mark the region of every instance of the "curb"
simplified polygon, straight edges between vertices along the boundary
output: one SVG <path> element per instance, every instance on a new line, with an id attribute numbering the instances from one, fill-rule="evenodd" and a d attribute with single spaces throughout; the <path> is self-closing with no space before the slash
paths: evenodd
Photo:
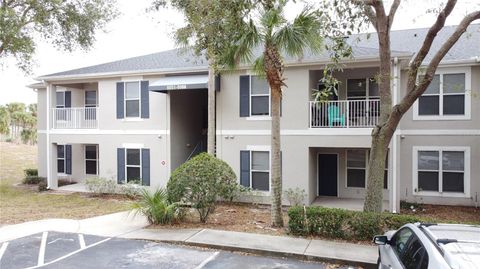
<path id="1" fill-rule="evenodd" d="M 268 250 L 248 248 L 231 246 L 212 244 L 192 242 L 185 241 L 167 240 L 157 240 L 137 238 L 137 240 L 143 240 L 166 243 L 170 244 L 215 249 L 228 251 L 233 252 L 241 252 L 250 254 L 277 257 L 281 257 L 294 258 L 299 260 L 310 261 L 333 263 L 344 265 L 357 266 L 363 268 L 376 268 L 377 265 L 372 263 L 367 262 L 346 260 L 335 258 L 323 257 L 305 254 L 294 253 Z"/>

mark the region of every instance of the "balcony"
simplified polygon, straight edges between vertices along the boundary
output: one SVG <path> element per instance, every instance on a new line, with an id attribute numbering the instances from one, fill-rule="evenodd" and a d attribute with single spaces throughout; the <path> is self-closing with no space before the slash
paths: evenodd
<path id="1" fill-rule="evenodd" d="M 53 118 L 53 129 L 97 129 L 98 127 L 97 113 L 98 107 L 76 107 L 72 108 L 52 108 Z"/>
<path id="2" fill-rule="evenodd" d="M 377 100 L 345 100 L 320 102 L 312 101 L 309 102 L 310 110 L 309 120 L 310 128 L 373 128 L 378 122 L 380 111 L 380 100 Z"/>

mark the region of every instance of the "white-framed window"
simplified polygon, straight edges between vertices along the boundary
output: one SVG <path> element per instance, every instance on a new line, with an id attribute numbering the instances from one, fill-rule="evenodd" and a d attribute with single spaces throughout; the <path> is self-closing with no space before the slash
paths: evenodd
<path id="1" fill-rule="evenodd" d="M 137 148 L 126 148 L 125 153 L 125 179 L 127 183 L 130 181 L 141 181 L 142 170 L 142 166 L 141 149 Z"/>
<path id="2" fill-rule="evenodd" d="M 378 84 L 374 78 L 362 78 L 358 79 L 347 79 L 347 100 L 362 100 L 379 99 L 379 89 Z"/>
<path id="3" fill-rule="evenodd" d="M 266 79 L 261 77 L 252 75 L 250 78 L 250 116 L 270 116 L 271 107 L 271 103 L 270 88 Z"/>
<path id="4" fill-rule="evenodd" d="M 58 144 L 57 147 L 57 172 L 60 174 L 65 174 L 66 172 L 66 156 L 65 145 L 62 145 Z"/>
<path id="5" fill-rule="evenodd" d="M 124 108 L 125 114 L 125 118 L 140 118 L 141 104 L 140 81 L 127 81 L 129 82 L 124 82 L 124 102 L 125 110 Z"/>
<path id="6" fill-rule="evenodd" d="M 65 91 L 57 91 L 56 94 L 56 108 L 65 108 Z"/>
<path id="7" fill-rule="evenodd" d="M 470 119 L 470 113 L 471 95 L 468 93 L 471 88 L 471 68 L 439 68 L 433 78 L 423 95 L 418 98 L 414 105 L 414 120 L 455 120 Z M 424 76 L 420 75 L 418 81 Z"/>
<path id="8" fill-rule="evenodd" d="M 85 145 L 85 171 L 87 175 L 98 175 L 98 145 Z"/>
<path id="9" fill-rule="evenodd" d="M 95 108 L 97 107 L 97 92 L 95 91 L 85 91 L 85 101 L 84 99 L 85 105 L 85 119 L 88 120 L 96 120 L 96 112 Z"/>
<path id="10" fill-rule="evenodd" d="M 347 173 L 346 188 L 365 188 L 367 180 L 368 175 L 368 171 L 367 166 L 369 158 L 369 150 L 363 149 L 350 149 L 346 151 L 346 155 L 347 165 L 346 164 Z M 388 151 L 386 157 L 384 173 L 383 188 L 388 190 Z"/>
<path id="11" fill-rule="evenodd" d="M 432 196 L 468 197 L 470 190 L 470 147 L 413 147 L 413 189 L 414 194 Z"/>
<path id="12" fill-rule="evenodd" d="M 250 151 L 251 157 L 250 155 L 251 162 L 250 173 L 250 181 L 251 179 L 250 185 L 252 189 L 262 191 L 266 191 L 266 192 L 270 191 L 270 151 Z"/>

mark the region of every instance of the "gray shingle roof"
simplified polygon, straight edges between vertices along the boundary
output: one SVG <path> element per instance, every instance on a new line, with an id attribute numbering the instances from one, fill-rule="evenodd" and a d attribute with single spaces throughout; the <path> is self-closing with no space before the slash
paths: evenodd
<path id="1" fill-rule="evenodd" d="M 86 75 L 123 73 L 156 71 L 169 70 L 169 71 L 187 69 L 207 69 L 207 61 L 202 57 L 197 57 L 190 51 L 174 49 L 165 51 L 111 62 L 77 69 L 45 75 L 39 78 L 45 79 L 56 77 L 65 77 Z M 454 60 L 467 60 L 480 55 L 480 24 L 474 24 L 469 27 L 466 32 L 444 58 L 445 61 Z M 422 28 L 420 29 L 415 29 L 392 31 L 391 36 L 391 40 L 392 56 L 401 56 L 412 55 L 420 46 L 429 28 Z M 376 34 L 360 34 L 349 38 L 353 48 L 354 58 L 360 59 L 361 58 L 378 57 L 378 42 Z M 320 62 L 329 60 L 327 51 L 317 55 L 307 52 L 302 59 L 298 59 L 290 57 L 285 58 L 287 63 L 297 63 Z M 447 26 L 441 30 L 432 46 L 431 52 L 435 52 L 439 47 L 450 35 L 454 31 L 456 26 Z M 430 59 L 432 53 L 430 53 L 426 60 Z M 257 50 L 255 54 L 259 54 L 261 50 Z"/>

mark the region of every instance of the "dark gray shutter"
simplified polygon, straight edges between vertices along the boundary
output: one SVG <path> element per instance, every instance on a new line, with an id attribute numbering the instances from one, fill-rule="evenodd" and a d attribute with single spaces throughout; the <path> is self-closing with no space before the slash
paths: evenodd
<path id="1" fill-rule="evenodd" d="M 149 81 L 141 81 L 141 118 L 149 118 L 149 88 L 148 90 L 149 85 Z"/>
<path id="2" fill-rule="evenodd" d="M 146 186 L 150 186 L 150 150 L 145 148 L 141 149 L 141 155 L 142 161 L 141 159 L 142 165 L 142 173 L 141 177 L 142 181 L 142 185 Z"/>
<path id="3" fill-rule="evenodd" d="M 121 119 L 124 118 L 124 83 L 122 82 L 117 82 L 116 85 L 116 117 L 117 119 Z"/>
<path id="4" fill-rule="evenodd" d="M 65 155 L 66 169 L 65 173 L 71 175 L 72 173 L 72 145 L 65 145 Z"/>
<path id="5" fill-rule="evenodd" d="M 65 107 L 69 107 L 67 108 L 71 107 L 71 91 L 66 91 L 65 94 Z"/>
<path id="6" fill-rule="evenodd" d="M 117 148 L 117 182 L 118 184 L 122 184 L 125 183 L 125 148 Z"/>
<path id="7" fill-rule="evenodd" d="M 250 187 L 250 151 L 240 151 L 240 183 L 241 185 L 246 187 Z"/>
<path id="8" fill-rule="evenodd" d="M 249 114 L 250 100 L 250 76 L 246 75 L 242 75 L 241 77 L 240 75 L 240 99 L 240 117 L 248 117 L 250 113 Z"/>
<path id="9" fill-rule="evenodd" d="M 219 92 L 221 88 L 221 79 L 220 74 L 217 74 L 215 77 L 214 83 L 215 85 L 215 91 Z"/>

